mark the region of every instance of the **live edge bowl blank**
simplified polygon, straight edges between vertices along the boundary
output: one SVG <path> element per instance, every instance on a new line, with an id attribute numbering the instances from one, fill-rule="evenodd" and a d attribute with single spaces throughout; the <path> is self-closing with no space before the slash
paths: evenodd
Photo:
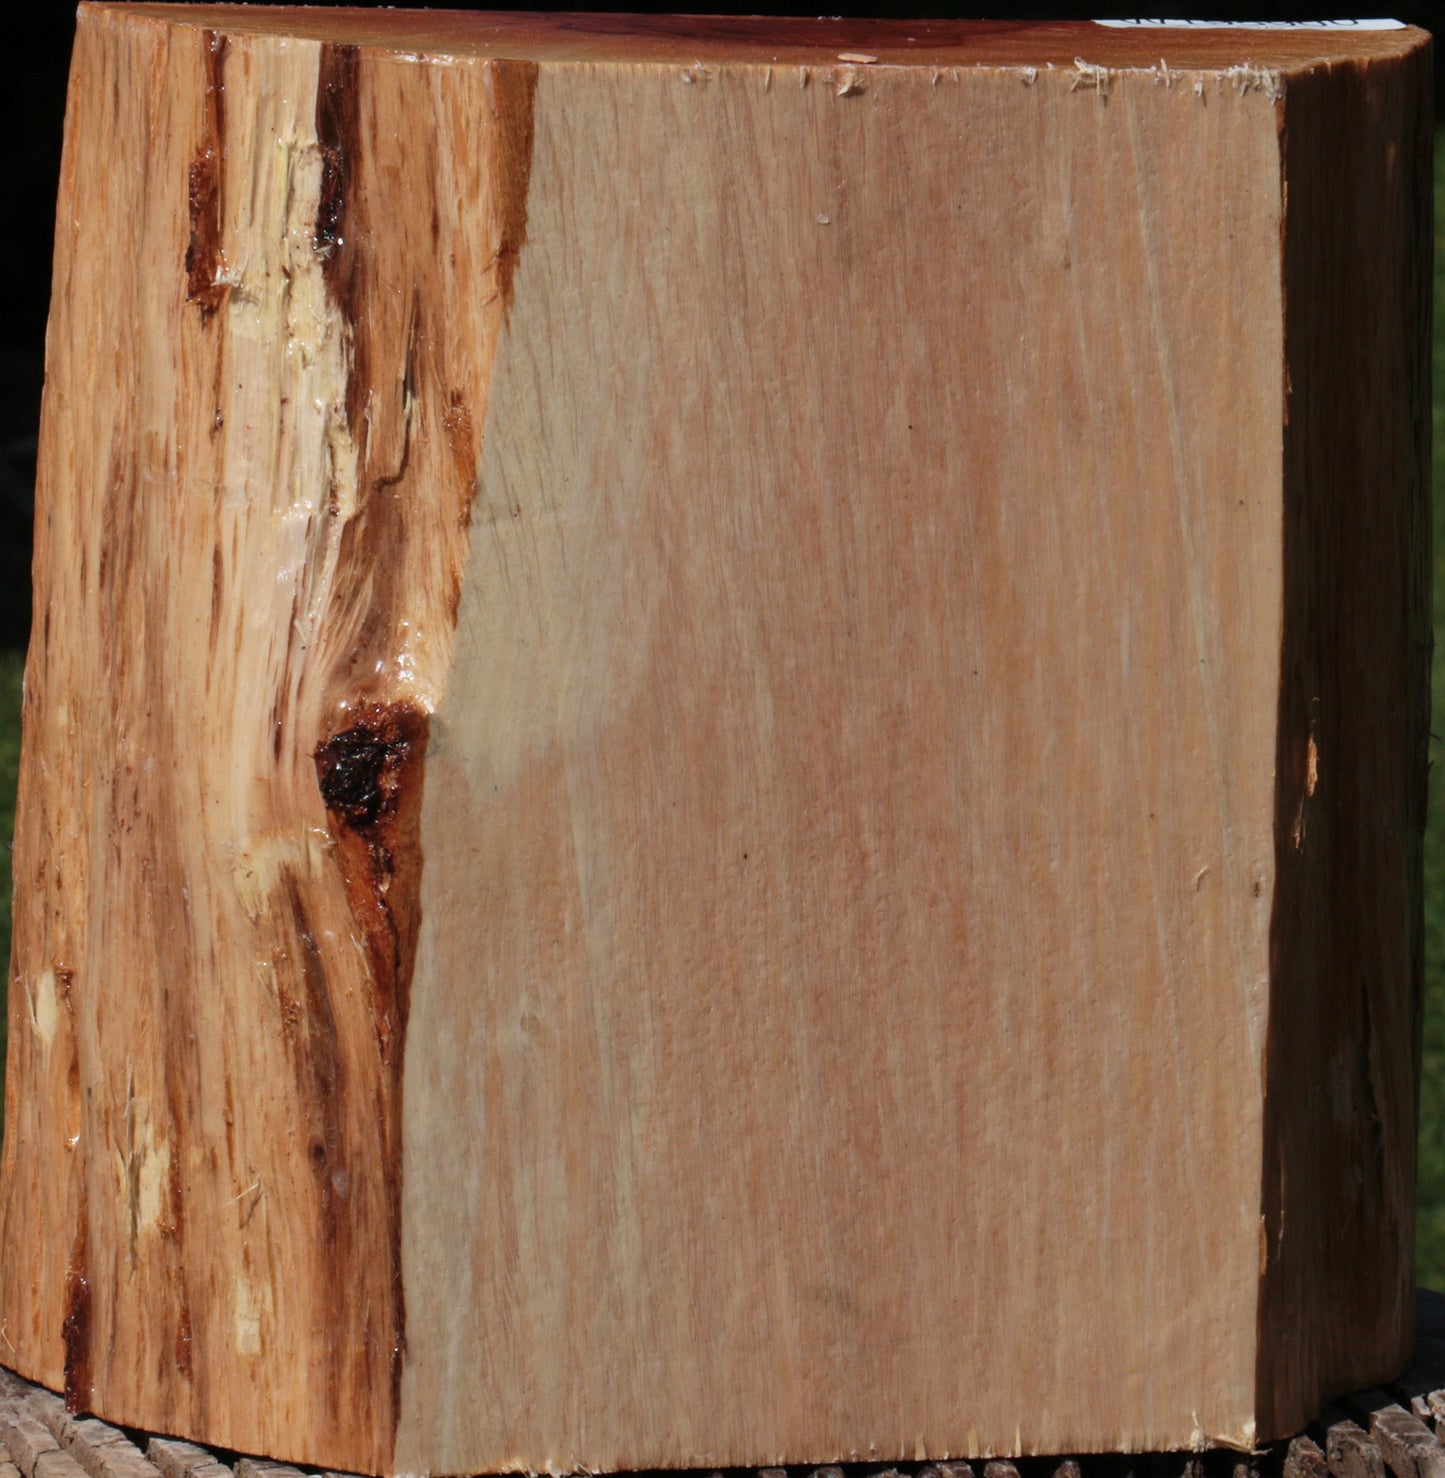
<path id="1" fill-rule="evenodd" d="M 1409 1359 L 1428 661 L 1429 52 L 1423 33 L 601 17 L 83 4 L 66 125 L 37 497 L 36 616 L 27 672 L 0 1216 L 0 1360 L 110 1421 L 359 1474 L 606 1470 L 1249 1445 L 1299 1430 L 1329 1397 L 1391 1378 Z"/>

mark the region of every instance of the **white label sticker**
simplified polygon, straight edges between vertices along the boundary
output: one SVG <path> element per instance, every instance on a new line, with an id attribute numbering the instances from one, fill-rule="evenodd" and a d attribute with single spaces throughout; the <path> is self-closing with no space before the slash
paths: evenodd
<path id="1" fill-rule="evenodd" d="M 1159 19 L 1099 19 L 1093 23 L 1112 28 L 1159 28 L 1182 29 L 1196 28 L 1219 29 L 1335 31 L 1384 31 L 1402 29 L 1406 23 L 1393 19 L 1345 19 L 1310 21 L 1282 21 L 1258 22 L 1211 20 Z"/>

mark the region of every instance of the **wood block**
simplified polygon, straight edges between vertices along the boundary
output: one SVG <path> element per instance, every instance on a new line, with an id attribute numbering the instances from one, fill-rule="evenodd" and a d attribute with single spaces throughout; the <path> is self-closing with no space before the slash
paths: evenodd
<path id="1" fill-rule="evenodd" d="M 1328 1397 L 1398 1375 L 1412 1345 L 1411 1232 L 1428 651 L 1429 49 L 1419 31 L 1194 31 L 988 24 L 553 18 L 136 5 L 81 7 L 67 124 L 37 501 L 37 608 L 27 682 L 0 1229 L 0 1335 L 7 1362 L 107 1420 L 315 1467 L 371 1473 L 802 1464 L 1248 1446 L 1300 1430 Z"/>

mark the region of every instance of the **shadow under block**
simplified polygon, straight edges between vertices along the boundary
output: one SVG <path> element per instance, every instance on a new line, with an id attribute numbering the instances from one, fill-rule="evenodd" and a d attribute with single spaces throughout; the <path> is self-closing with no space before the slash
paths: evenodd
<path id="1" fill-rule="evenodd" d="M 313 1464 L 378 1473 L 598 1469 L 1246 1445 L 1299 1429 L 1328 1397 L 1389 1379 L 1408 1363 L 1428 644 L 1429 56 L 1421 32 L 1177 31 L 927 23 L 692 21 L 82 5 L 68 108 L 37 500 L 37 607 L 27 680 L 0 1218 L 0 1359 L 110 1420 Z"/>

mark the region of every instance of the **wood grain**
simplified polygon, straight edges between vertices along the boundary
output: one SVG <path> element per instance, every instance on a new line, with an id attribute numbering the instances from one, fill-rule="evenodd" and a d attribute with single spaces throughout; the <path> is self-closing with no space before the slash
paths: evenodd
<path id="1" fill-rule="evenodd" d="M 24 1433 L 13 1445 L 17 1463 L 0 1459 L 0 1478 L 56 1478 L 68 1467 L 70 1478 L 78 1478 L 77 1466 L 90 1478 L 301 1478 L 301 1470 L 289 1465 L 227 1453 L 214 1454 L 198 1444 L 118 1430 L 101 1422 L 70 1416 L 61 1398 L 6 1373 L 0 1377 L 0 1455 L 11 1451 L 7 1432 Z M 1349 1420 L 1333 1410 L 1306 1435 L 1262 1446 L 1250 1455 L 1167 1453 L 1131 1455 L 1086 1455 L 1077 1459 L 1033 1461 L 1026 1468 L 1044 1478 L 1205 1478 L 1215 1473 L 1233 1478 L 1329 1478 L 1323 1446 L 1331 1446 L 1331 1428 Z M 1428 1430 L 1425 1442 L 1412 1441 L 1406 1454 L 1387 1446 L 1382 1434 L 1350 1424 L 1343 1429 L 1381 1464 L 1380 1473 L 1409 1478 L 1437 1468 L 1444 1453 L 1440 1431 Z M 978 1465 L 956 1461 L 934 1464 L 903 1462 L 881 1469 L 872 1465 L 873 1478 L 975 1478 Z M 1417 1344 L 1415 1369 L 1436 1406 L 1445 1400 L 1438 1384 L 1445 1376 L 1445 1367 Z M 801 1478 L 841 1478 L 862 1468 L 823 1467 L 793 1469 Z M 1344 1402 L 1352 1410 L 1367 1402 L 1406 1394 L 1398 1383 L 1389 1392 L 1357 1393 Z M 787 1468 L 751 1469 L 746 1478 L 784 1478 Z M 1020 1465 L 999 1460 L 983 1465 L 986 1472 L 1013 1473 Z M 1430 1328 L 1429 1302 L 1440 1297 L 1421 1290 L 1423 1328 Z M 321 1478 L 348 1478 L 327 1472 Z"/>
<path id="2" fill-rule="evenodd" d="M 38 497 L 38 611 L 27 685 L 0 1231 L 0 1344 L 19 1370 L 109 1419 L 281 1459 L 367 1472 L 552 1471 L 1248 1446 L 1301 1429 L 1326 1397 L 1398 1374 L 1410 1352 L 1408 1288 L 1424 757 L 1427 49 L 1415 33 L 1137 33 L 1082 27 L 777 23 L 85 5 L 70 95 Z"/>

